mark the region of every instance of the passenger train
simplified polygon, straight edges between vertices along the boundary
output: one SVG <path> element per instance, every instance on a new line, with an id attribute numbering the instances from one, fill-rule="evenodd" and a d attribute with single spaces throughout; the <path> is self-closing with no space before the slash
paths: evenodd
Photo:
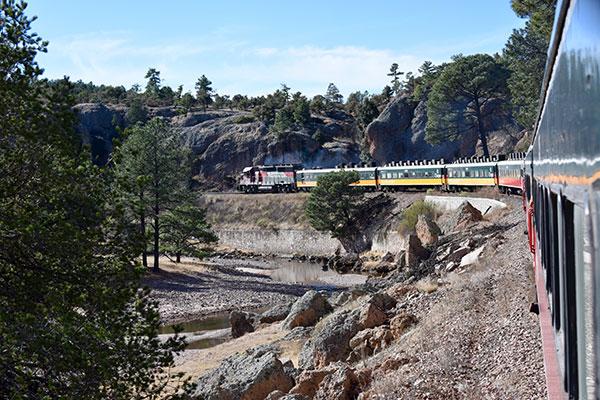
<path id="1" fill-rule="evenodd" d="M 524 153 L 515 153 L 508 156 L 498 156 L 488 159 L 481 157 L 463 158 L 454 163 L 446 164 L 441 160 L 394 162 L 381 167 L 356 166 L 341 166 L 337 168 L 321 169 L 323 168 L 304 169 L 294 165 L 279 165 L 247 167 L 243 170 L 238 183 L 238 190 L 248 193 L 269 192 L 285 192 L 308 191 L 317 186 L 319 177 L 330 172 L 346 170 L 359 172 L 359 180 L 352 185 L 368 191 L 394 191 L 410 189 L 422 189 L 435 188 L 445 191 L 467 190 L 485 186 L 497 187 L 503 193 L 521 193 L 523 185 L 523 165 Z"/>
<path id="2" fill-rule="evenodd" d="M 504 160 L 470 159 L 448 164 L 441 162 L 396 163 L 380 167 L 345 167 L 359 172 L 360 178 L 356 185 L 367 190 L 400 190 L 410 188 L 439 188 L 443 190 L 471 189 L 477 187 L 495 187 L 504 192 L 522 192 L 527 222 L 529 243 L 532 254 L 537 296 L 531 309 L 539 314 L 548 399 L 600 399 L 600 0 L 558 0 L 541 95 L 541 101 L 532 144 L 525 156 L 520 155 Z M 244 170 L 238 187 L 245 192 L 308 190 L 317 185 L 319 175 L 339 169 L 301 169 L 296 166 L 250 167 Z"/>

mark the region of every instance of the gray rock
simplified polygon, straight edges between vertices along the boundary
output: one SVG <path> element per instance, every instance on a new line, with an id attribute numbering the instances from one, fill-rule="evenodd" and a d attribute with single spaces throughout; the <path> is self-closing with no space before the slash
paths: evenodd
<path id="1" fill-rule="evenodd" d="M 420 239 L 416 235 L 412 234 L 408 236 L 408 244 L 407 242 L 405 257 L 407 267 L 414 267 L 418 265 L 420 260 L 423 260 L 429 257 L 430 252 L 422 246 Z"/>
<path id="2" fill-rule="evenodd" d="M 323 316 L 332 311 L 332 307 L 327 300 L 325 296 L 313 290 L 306 293 L 299 299 L 295 302 L 291 309 L 289 314 L 282 324 L 285 329 L 291 329 L 300 326 L 312 326 Z"/>
<path id="3" fill-rule="evenodd" d="M 315 330 L 311 338 L 306 341 L 299 355 L 299 367 L 303 369 L 321 368 L 334 361 L 345 360 L 351 350 L 349 344 L 350 339 L 362 328 L 359 322 L 360 314 L 360 310 L 341 310 L 327 317 Z"/>
<path id="4" fill-rule="evenodd" d="M 335 307 L 338 307 L 342 306 L 348 302 L 352 297 L 351 293 L 348 291 L 344 290 L 336 293 L 332 295 L 330 300 L 331 304 Z"/>
<path id="5" fill-rule="evenodd" d="M 354 400 L 360 392 L 360 388 L 359 381 L 356 375 L 355 370 L 346 364 L 343 364 L 334 372 L 323 379 L 313 399 L 314 400 Z"/>
<path id="6" fill-rule="evenodd" d="M 421 214 L 418 218 L 415 228 L 416 234 L 419 239 L 423 245 L 427 246 L 437 242 L 438 238 L 441 233 L 441 231 L 437 224 L 428 216 Z"/>
<path id="7" fill-rule="evenodd" d="M 294 386 L 294 380 L 285 371 L 284 366 L 274 353 L 262 350 L 249 352 L 242 354 L 237 354 L 226 359 L 215 369 L 198 379 L 193 398 L 205 400 L 246 400 L 263 399 L 276 389 L 286 392 Z"/>
<path id="8" fill-rule="evenodd" d="M 288 315 L 292 307 L 292 303 L 283 304 L 277 305 L 271 308 L 263 313 L 259 316 L 259 322 L 264 323 L 271 323 L 284 320 Z"/>
<path id="9" fill-rule="evenodd" d="M 254 327 L 252 323 L 252 317 L 249 313 L 237 311 L 232 311 L 229 316 L 229 320 L 231 327 L 231 331 L 232 337 L 237 338 L 243 336 L 245 333 L 254 332 Z"/>

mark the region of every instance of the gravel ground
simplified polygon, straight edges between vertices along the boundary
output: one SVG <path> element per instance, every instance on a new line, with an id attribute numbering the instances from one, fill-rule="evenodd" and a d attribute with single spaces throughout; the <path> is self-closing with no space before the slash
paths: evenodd
<path id="1" fill-rule="evenodd" d="M 181 263 L 175 264 L 166 259 L 161 259 L 161 273 L 151 274 L 143 282 L 152 289 L 152 297 L 158 301 L 160 313 L 165 323 L 183 322 L 237 309 L 249 311 L 286 303 L 297 298 L 315 287 L 322 288 L 346 287 L 363 282 L 366 278 L 359 275 L 340 275 L 329 272 L 322 281 L 309 284 L 290 283 L 274 280 L 268 276 L 277 268 L 290 268 L 291 263 L 284 259 L 255 260 L 244 260 L 218 259 L 199 262 L 193 259 L 183 259 Z M 297 267 L 315 267 L 306 263 Z"/>
<path id="2" fill-rule="evenodd" d="M 490 241 L 479 265 L 458 273 L 452 273 L 442 278 L 439 288 L 431 294 L 420 293 L 406 300 L 402 307 L 417 316 L 420 322 L 397 343 L 364 363 L 372 367 L 389 358 L 405 358 L 405 364 L 397 370 L 375 374 L 369 393 L 369 399 L 542 399 L 546 397 L 545 380 L 538 317 L 528 311 L 533 295 L 532 263 L 524 233 L 525 225 L 519 201 L 513 198 L 502 199 L 510 204 L 510 209 L 499 213 L 493 218 L 501 233 Z"/>

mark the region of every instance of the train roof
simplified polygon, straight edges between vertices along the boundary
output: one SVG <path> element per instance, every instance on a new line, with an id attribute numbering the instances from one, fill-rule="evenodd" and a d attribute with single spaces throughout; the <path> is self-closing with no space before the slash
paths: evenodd
<path id="1" fill-rule="evenodd" d="M 326 173 L 330 172 L 349 171 L 374 171 L 378 168 L 374 167 L 348 167 L 346 168 L 340 168 L 318 169 L 308 169 L 298 170 L 297 173 L 301 172 L 305 173 L 307 172 L 311 173 L 318 172 Z"/>
<path id="2" fill-rule="evenodd" d="M 408 165 L 386 166 L 380 167 L 377 169 L 382 170 L 389 170 L 408 169 L 429 169 L 436 168 L 436 169 L 445 167 L 445 164 L 426 164 L 424 165 Z"/>
<path id="3" fill-rule="evenodd" d="M 446 164 L 447 169 L 448 168 L 452 168 L 471 167 L 492 166 L 494 166 L 498 163 L 494 161 L 490 161 L 488 162 L 467 163 L 458 163 Z"/>
<path id="4" fill-rule="evenodd" d="M 523 164 L 525 160 L 524 159 L 521 159 L 517 160 L 508 160 L 500 161 L 497 163 L 499 166 L 506 165 L 521 165 Z"/>

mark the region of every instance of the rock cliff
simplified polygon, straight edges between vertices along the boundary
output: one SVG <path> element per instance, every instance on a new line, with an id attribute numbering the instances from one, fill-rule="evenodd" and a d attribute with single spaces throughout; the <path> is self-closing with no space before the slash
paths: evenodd
<path id="1" fill-rule="evenodd" d="M 415 103 L 407 96 L 399 96 L 389 103 L 381 113 L 379 117 L 369 124 L 365 133 L 369 147 L 370 154 L 377 163 L 382 164 L 394 161 L 420 159 L 436 159 L 443 158 L 450 161 L 455 158 L 482 154 L 481 146 L 477 134 L 474 129 L 468 129 L 457 141 L 447 141 L 434 146 L 425 141 L 425 130 L 427 122 L 427 106 L 425 101 Z M 484 126 L 488 134 L 488 145 L 491 154 L 505 154 L 513 151 L 517 143 L 523 136 L 511 114 L 505 111 L 499 101 L 493 101 L 488 104 L 486 114 L 492 115 L 484 121 Z"/>

